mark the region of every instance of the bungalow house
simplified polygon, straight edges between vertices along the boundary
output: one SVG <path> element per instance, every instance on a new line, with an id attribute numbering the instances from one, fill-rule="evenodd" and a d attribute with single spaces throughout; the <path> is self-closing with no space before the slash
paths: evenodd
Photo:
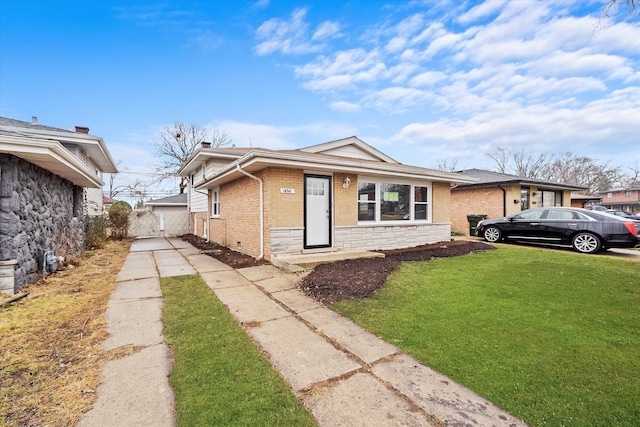
<path id="1" fill-rule="evenodd" d="M 640 186 L 633 186 L 625 188 L 607 190 L 599 193 L 602 198 L 602 205 L 610 209 L 627 211 L 636 214 L 640 213 Z"/>
<path id="2" fill-rule="evenodd" d="M 190 212 L 192 216 L 192 232 L 255 257 L 271 260 L 272 256 L 317 250 L 328 251 L 391 249 L 450 240 L 450 185 L 471 183 L 475 179 L 463 175 L 401 164 L 356 137 L 342 139 L 295 150 L 272 150 L 257 148 L 202 148 L 184 164 L 178 174 L 190 177 L 189 186 Z"/>
<path id="3" fill-rule="evenodd" d="M 65 130 L 38 124 L 35 117 L 29 123 L 0 116 L 0 261 L 5 269 L 1 274 L 8 294 L 20 289 L 25 285 L 35 281 L 48 270 L 53 271 L 60 257 L 73 258 L 82 254 L 84 247 L 84 214 L 99 215 L 102 211 L 102 174 L 118 172 L 102 138 L 88 134 L 89 128 L 77 127 L 73 130 Z"/>
<path id="4" fill-rule="evenodd" d="M 451 198 L 452 222 L 452 231 L 469 235 L 470 225 L 467 215 L 485 215 L 489 218 L 498 218 L 510 215 L 529 208 L 553 206 L 572 206 L 571 191 L 586 191 L 586 187 L 551 182 L 527 178 L 480 169 L 459 170 L 460 174 L 476 180 L 475 182 L 458 184 L 452 188 Z"/>

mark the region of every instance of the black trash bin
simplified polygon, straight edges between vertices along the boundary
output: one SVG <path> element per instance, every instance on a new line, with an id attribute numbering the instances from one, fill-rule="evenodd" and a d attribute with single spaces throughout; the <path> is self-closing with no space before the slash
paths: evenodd
<path id="1" fill-rule="evenodd" d="M 466 216 L 470 226 L 469 229 L 469 235 L 471 236 L 475 236 L 478 223 L 482 220 L 486 219 L 488 215 L 482 214 L 470 214 Z"/>

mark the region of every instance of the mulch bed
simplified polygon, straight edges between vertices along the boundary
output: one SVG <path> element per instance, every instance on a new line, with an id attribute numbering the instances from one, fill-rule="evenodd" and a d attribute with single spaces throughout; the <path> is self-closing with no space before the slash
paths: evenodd
<path id="1" fill-rule="evenodd" d="M 377 251 L 385 254 L 385 258 L 354 259 L 319 265 L 301 281 L 300 287 L 303 292 L 323 304 L 328 305 L 344 300 L 368 298 L 377 292 L 386 281 L 391 272 L 402 262 L 423 261 L 438 258 L 457 256 L 495 249 L 492 245 L 477 241 L 450 241 L 397 250 Z"/>
<path id="2" fill-rule="evenodd" d="M 348 260 L 319 265 L 300 281 L 299 286 L 305 294 L 326 305 L 343 300 L 367 298 L 374 294 L 384 284 L 391 273 L 401 262 L 422 261 L 439 258 L 456 256 L 495 249 L 490 245 L 477 241 L 459 241 L 443 242 L 404 249 L 377 251 L 385 254 L 385 258 L 372 258 Z M 250 256 L 190 234 L 181 236 L 181 238 L 207 254 L 234 268 L 241 268 L 269 264 L 266 260 L 258 260 Z"/>
<path id="3" fill-rule="evenodd" d="M 259 260 L 248 255 L 231 249 L 213 242 L 209 242 L 203 238 L 190 234 L 186 234 L 179 237 L 188 242 L 206 254 L 234 268 L 241 268 L 271 264 L 267 261 L 263 260 Z"/>

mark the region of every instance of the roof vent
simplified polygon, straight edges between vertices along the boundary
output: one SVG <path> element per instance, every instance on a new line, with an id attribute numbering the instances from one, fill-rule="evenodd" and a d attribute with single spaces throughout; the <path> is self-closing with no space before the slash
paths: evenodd
<path id="1" fill-rule="evenodd" d="M 37 116 L 32 116 L 32 120 L 31 123 L 32 125 L 36 125 L 38 124 L 38 120 Z"/>
<path id="2" fill-rule="evenodd" d="M 88 134 L 89 132 L 89 128 L 87 127 L 79 126 L 75 126 L 75 132 L 78 133 Z"/>

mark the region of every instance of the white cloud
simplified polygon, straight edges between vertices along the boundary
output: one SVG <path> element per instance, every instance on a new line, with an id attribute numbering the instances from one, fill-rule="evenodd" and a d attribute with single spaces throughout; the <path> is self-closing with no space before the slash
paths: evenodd
<path id="1" fill-rule="evenodd" d="M 463 24 L 468 24 L 479 19 L 487 16 L 494 13 L 499 10 L 503 7 L 506 0 L 489 0 L 491 1 L 486 1 L 472 8 L 467 12 L 461 15 L 458 19 L 459 22 Z"/>
<path id="2" fill-rule="evenodd" d="M 259 42 L 255 48 L 256 53 L 261 56 L 279 52 L 283 54 L 301 54 L 321 52 L 325 47 L 323 41 L 331 39 L 339 36 L 340 26 L 337 22 L 330 21 L 326 21 L 320 24 L 310 37 L 309 30 L 310 25 L 305 19 L 307 12 L 306 8 L 298 8 L 293 12 L 288 20 L 278 18 L 274 18 L 266 21 L 259 26 L 256 32 L 256 38 Z"/>
<path id="3" fill-rule="evenodd" d="M 344 112 L 355 112 L 359 110 L 361 108 L 359 104 L 349 102 L 345 101 L 335 101 L 337 102 L 333 102 L 328 106 L 334 110 Z"/>
<path id="4" fill-rule="evenodd" d="M 311 39 L 314 41 L 319 40 L 335 37 L 335 36 L 339 35 L 340 29 L 340 25 L 336 22 L 329 21 L 325 21 L 318 26 Z"/>

